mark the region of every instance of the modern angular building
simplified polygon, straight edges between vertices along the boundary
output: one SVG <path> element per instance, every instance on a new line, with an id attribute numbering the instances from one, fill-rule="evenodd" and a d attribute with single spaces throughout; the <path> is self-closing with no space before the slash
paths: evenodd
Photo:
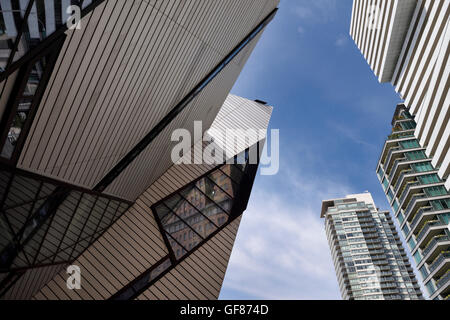
<path id="1" fill-rule="evenodd" d="M 448 259 L 449 242 L 444 239 L 449 235 L 444 226 L 449 223 L 446 212 L 449 208 L 445 201 L 441 205 L 436 202 L 430 203 L 427 198 L 432 201 L 445 197 L 450 188 L 450 100 L 449 96 L 450 78 L 449 56 L 450 50 L 450 2 L 446 0 L 384 0 L 375 2 L 367 0 L 354 0 L 350 34 L 380 82 L 390 82 L 403 101 L 396 109 L 393 122 L 393 131 L 384 146 L 377 170 L 387 196 L 392 205 L 402 227 L 430 295 L 431 299 L 449 299 L 450 271 Z M 424 184 L 430 184 L 427 188 L 423 189 Z M 422 173 L 428 177 L 421 178 Z"/>
<path id="2" fill-rule="evenodd" d="M 376 207 L 370 192 L 361 194 L 349 195 L 344 198 L 322 201 L 321 218 L 325 218 L 325 225 L 326 233 L 330 247 L 342 298 L 346 300 L 413 300 L 422 299 L 422 294 L 414 273 L 392 220 L 388 211 L 380 211 Z"/>
<path id="3" fill-rule="evenodd" d="M 259 161 L 249 162 L 252 149 L 257 149 L 259 157 L 266 136 L 240 140 L 222 160 L 190 164 L 185 161 L 191 154 L 180 154 L 174 161 L 172 135 L 176 129 L 183 129 L 194 138 L 189 145 L 194 155 L 216 139 L 215 134 L 239 124 L 241 129 L 267 129 L 272 108 L 261 103 L 233 96 L 229 92 L 264 30 L 276 13 L 278 0 L 246 1 L 199 1 L 60 0 L 1 0 L 0 27 L 0 130 L 0 299 L 214 299 L 218 297 L 241 217 L 248 200 Z M 81 272 L 80 289 L 68 289 L 66 268 L 70 265 L 78 266 Z M 202 132 L 197 132 L 194 123 L 202 122 Z M 81 10 L 81 20 L 77 20 L 77 7 Z M 212 132 L 203 140 L 203 132 Z"/>
<path id="4" fill-rule="evenodd" d="M 450 231 L 449 227 L 450 215 L 450 194 L 445 186 L 445 181 L 439 177 L 439 170 L 434 167 L 432 160 L 426 153 L 426 148 L 422 147 L 419 141 L 414 135 L 416 123 L 407 108 L 403 105 L 398 105 L 392 122 L 393 126 L 392 133 L 386 141 L 377 167 L 378 177 L 397 218 L 401 229 L 406 240 L 422 277 L 425 286 L 431 299 L 448 299 L 450 295 Z"/>

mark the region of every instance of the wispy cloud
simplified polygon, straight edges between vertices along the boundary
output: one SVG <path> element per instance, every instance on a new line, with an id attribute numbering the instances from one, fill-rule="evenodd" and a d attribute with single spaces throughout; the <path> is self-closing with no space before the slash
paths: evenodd
<path id="1" fill-rule="evenodd" d="M 293 11 L 297 16 L 300 19 L 307 22 L 314 23 L 325 23 L 329 21 L 334 19 L 336 15 L 337 8 L 336 4 L 336 0 L 313 0 L 315 1 L 307 0 L 298 0 L 292 3 L 294 6 Z"/>
<path id="2" fill-rule="evenodd" d="M 361 138 L 361 134 L 351 127 L 339 124 L 340 123 L 334 123 L 334 122 L 329 124 L 330 128 L 337 132 L 347 139 L 353 142 L 354 143 L 362 145 L 366 147 L 368 147 L 373 150 L 378 150 L 380 146 L 373 144 L 366 141 Z"/>
<path id="3" fill-rule="evenodd" d="M 343 34 L 340 34 L 336 40 L 335 44 L 337 47 L 341 47 L 345 46 L 348 42 L 348 36 Z"/>
<path id="4" fill-rule="evenodd" d="M 285 163 L 277 179 L 278 192 L 274 192 L 266 182 L 258 184 L 253 192 L 248 208 L 243 217 L 225 280 L 221 298 L 235 298 L 237 292 L 246 297 L 250 296 L 256 299 L 340 299 L 339 290 L 324 228 L 324 223 L 320 216 L 321 201 L 327 199 L 352 193 L 351 188 L 333 177 L 317 179 L 318 175 L 308 170 L 308 166 L 315 160 L 313 155 L 307 155 L 302 160 L 302 167 L 294 167 Z M 234 293 L 228 296 L 227 292 Z"/>

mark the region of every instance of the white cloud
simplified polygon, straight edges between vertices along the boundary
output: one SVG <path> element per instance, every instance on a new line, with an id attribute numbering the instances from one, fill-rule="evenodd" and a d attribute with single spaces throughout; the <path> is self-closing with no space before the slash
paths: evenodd
<path id="1" fill-rule="evenodd" d="M 337 47 L 341 47 L 345 46 L 348 42 L 348 37 L 346 35 L 342 34 L 340 34 L 336 40 L 335 44 Z"/>
<path id="2" fill-rule="evenodd" d="M 340 294 L 324 228 L 324 221 L 320 217 L 321 200 L 345 195 L 351 193 L 350 188 L 331 178 L 319 179 L 305 168 L 293 168 L 285 165 L 277 178 L 281 182 L 275 185 L 283 185 L 283 189 L 278 188 L 277 192 L 272 192 L 270 186 L 256 183 L 248 208 L 244 214 L 230 261 L 222 291 L 222 298 L 235 298 L 226 294 L 228 292 L 239 292 L 244 296 L 249 296 L 261 299 L 340 299 Z M 307 164 L 315 159 L 307 156 L 301 164 Z M 261 182 L 266 178 L 261 177 Z"/>
<path id="3" fill-rule="evenodd" d="M 300 19 L 313 23 L 325 23 L 331 20 L 333 20 L 336 15 L 336 0 L 297 0 L 290 3 L 294 5 L 292 10 L 296 16 Z"/>

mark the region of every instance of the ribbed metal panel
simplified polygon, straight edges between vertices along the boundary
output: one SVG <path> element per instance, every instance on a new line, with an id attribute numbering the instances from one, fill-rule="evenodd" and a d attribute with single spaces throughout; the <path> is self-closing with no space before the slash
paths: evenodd
<path id="1" fill-rule="evenodd" d="M 203 130 L 208 129 L 216 116 L 254 47 L 258 41 L 260 36 L 258 36 L 250 43 L 246 49 L 236 56 L 228 66 L 217 75 L 215 79 L 205 87 L 199 96 L 191 102 L 189 106 L 181 112 L 171 124 L 166 127 L 152 143 L 148 146 L 146 150 L 133 161 L 105 191 L 106 193 L 119 196 L 126 199 L 133 200 L 140 194 L 159 176 L 172 165 L 171 156 L 171 137 L 172 133 L 175 129 L 182 128 L 189 130 L 193 138 L 194 121 L 202 121 L 203 126 Z"/>
<path id="2" fill-rule="evenodd" d="M 146 291 L 137 298 L 137 300 L 201 300 L 218 299 L 229 260 L 240 222 L 241 218 L 239 217 L 202 246 L 191 255 L 153 285 Z"/>
<path id="3" fill-rule="evenodd" d="M 9 290 L 2 298 L 2 300 L 28 300 L 51 280 L 57 274 L 62 270 L 66 268 L 66 265 L 54 265 L 45 267 L 32 269 L 28 270 Z"/>
<path id="4" fill-rule="evenodd" d="M 210 165 L 205 164 L 199 165 L 177 163 L 172 166 L 157 178 L 155 182 L 139 196 L 135 204 L 126 213 L 73 263 L 81 267 L 83 279 L 82 290 L 66 290 L 66 283 L 67 275 L 63 272 L 57 276 L 34 297 L 38 299 L 107 299 L 125 286 L 168 254 L 168 252 L 150 208 L 154 204 L 216 167 L 216 164 Z M 212 126 L 217 130 L 224 130 L 228 127 L 233 128 L 237 125 L 241 125 L 245 128 L 267 129 L 272 109 L 271 107 L 232 95 L 230 95 L 224 104 Z M 214 278 L 215 286 L 209 288 L 209 293 L 204 297 L 199 295 L 198 299 L 208 298 L 212 299 L 218 296 L 235 234 L 230 233 L 233 224 L 213 238 L 193 256 L 210 254 L 215 256 L 206 259 L 219 259 L 222 254 L 222 266 L 221 271 L 207 272 L 205 276 Z M 191 154 L 196 149 L 202 152 L 203 141 L 198 141 L 192 149 Z M 230 245 L 221 245 L 215 239 L 222 242 L 225 237 Z M 213 243 L 220 246 L 217 250 L 209 248 Z M 203 272 L 190 275 L 195 278 L 201 277 Z M 250 140 L 239 145 L 249 147 Z M 221 251 L 219 256 L 211 250 Z M 186 262 L 190 267 L 194 264 Z M 179 272 L 174 270 L 171 274 Z M 195 260 L 197 264 L 202 263 Z"/>
<path id="5" fill-rule="evenodd" d="M 417 0 L 355 0 L 350 31 L 351 36 L 377 77 L 381 83 L 391 81 L 412 17 L 417 4 Z"/>
<path id="6" fill-rule="evenodd" d="M 67 31 L 68 36 L 29 134 L 18 164 L 21 168 L 83 186 L 91 188 L 148 132 L 159 122 L 178 101 L 189 91 L 279 3 L 275 0 L 257 1 L 248 0 L 218 1 L 140 1 L 108 0 L 99 6 L 83 19 L 81 30 Z"/>

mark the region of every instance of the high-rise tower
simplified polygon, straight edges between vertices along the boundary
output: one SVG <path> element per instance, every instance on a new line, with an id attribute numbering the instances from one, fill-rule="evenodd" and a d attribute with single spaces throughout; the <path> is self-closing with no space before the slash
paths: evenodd
<path id="1" fill-rule="evenodd" d="M 392 220 L 388 212 L 384 212 L 377 209 L 370 193 L 349 195 L 344 198 L 322 201 L 321 217 L 325 219 L 325 226 L 342 298 L 348 300 L 413 300 L 422 298 L 422 294 L 414 273 Z"/>
<path id="2" fill-rule="evenodd" d="M 392 123 L 393 127 L 392 132 L 387 139 L 377 166 L 377 174 L 389 202 L 393 209 L 401 229 L 410 249 L 429 295 L 433 299 L 448 299 L 450 294 L 450 231 L 449 227 L 450 213 L 450 195 L 445 186 L 445 181 L 440 178 L 438 174 L 439 170 L 434 166 L 431 158 L 426 155 L 426 148 L 422 147 L 419 141 L 414 135 L 416 123 L 404 105 L 398 105 Z"/>
<path id="3" fill-rule="evenodd" d="M 398 219 L 413 255 L 424 279 L 424 283 L 432 299 L 448 299 L 450 283 L 449 242 L 445 240 L 448 235 L 448 205 L 445 199 L 450 189 L 450 99 L 449 95 L 450 81 L 450 0 L 384 0 L 380 1 L 354 0 L 350 34 L 380 82 L 390 82 L 403 100 L 395 112 L 393 123 L 393 131 L 384 145 L 381 157 L 377 167 L 378 175 L 388 198 Z"/>

